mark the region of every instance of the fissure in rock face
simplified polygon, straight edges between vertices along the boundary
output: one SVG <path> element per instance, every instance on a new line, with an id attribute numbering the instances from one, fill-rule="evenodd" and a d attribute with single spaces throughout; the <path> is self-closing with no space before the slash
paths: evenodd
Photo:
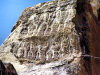
<path id="1" fill-rule="evenodd" d="M 20 17 L 14 26 L 10 35 L 5 41 L 0 48 L 0 59 L 6 62 L 11 62 L 15 67 L 17 71 L 20 75 L 32 75 L 30 74 L 37 75 L 42 75 L 40 74 L 47 75 L 99 75 L 99 69 L 96 64 L 94 64 L 96 60 L 92 57 L 96 56 L 97 52 L 94 51 L 97 50 L 96 45 L 99 47 L 99 42 L 98 45 L 96 40 L 95 45 L 93 39 L 97 40 L 96 39 L 95 34 L 96 36 L 98 35 L 99 37 L 99 27 L 97 24 L 99 25 L 100 15 L 100 9 L 96 7 L 92 7 L 92 3 L 96 1 L 82 0 L 55 0 L 50 2 L 42 3 L 38 4 L 33 7 L 26 8 L 22 13 Z M 95 31 L 93 27 L 95 23 L 96 27 Z M 99 57 L 99 53 L 98 56 L 96 57 Z M 93 68 L 97 69 L 95 70 Z M 95 72 L 97 70 L 96 74 Z M 93 9 L 96 8 L 98 9 Z"/>
<path id="2" fill-rule="evenodd" d="M 82 66 L 81 70 L 84 71 L 83 74 L 80 75 L 91 75 L 92 71 L 91 73 L 91 64 L 90 66 L 91 62 L 90 48 L 89 45 L 89 33 L 90 31 L 87 17 L 86 6 L 88 2 L 85 0 L 78 0 L 77 3 L 77 9 L 76 7 L 77 12 L 76 16 L 73 20 L 74 24 L 75 22 L 76 27 L 75 27 L 80 38 L 80 44 L 82 51 L 82 56 L 81 61 L 82 63 L 81 66 L 82 64 L 81 68 Z M 84 68 L 86 69 L 83 69 Z"/>
<path id="3" fill-rule="evenodd" d="M 100 44 L 100 43 L 99 39 L 96 38 L 100 37 L 99 33 L 98 35 L 100 27 L 99 26 L 99 18 L 100 14 L 99 16 L 100 2 L 97 0 L 79 0 L 77 4 L 77 9 L 76 7 L 77 13 L 77 14 L 74 20 L 73 20 L 76 26 L 76 29 L 80 36 L 80 45 L 82 49 L 82 58 L 84 59 L 80 60 L 83 62 L 83 66 L 85 66 L 84 69 L 85 67 L 84 72 L 82 67 L 81 71 L 82 69 L 83 73 L 83 74 L 80 75 L 98 75 L 100 74 L 98 70 L 100 70 L 100 68 L 97 66 L 100 66 L 99 64 L 100 58 L 98 54 L 100 54 L 99 50 Z M 78 8 L 79 7 L 81 8 Z"/>
<path id="4" fill-rule="evenodd" d="M 17 75 L 16 71 L 12 64 L 10 63 L 3 63 L 0 59 L 0 75 Z"/>

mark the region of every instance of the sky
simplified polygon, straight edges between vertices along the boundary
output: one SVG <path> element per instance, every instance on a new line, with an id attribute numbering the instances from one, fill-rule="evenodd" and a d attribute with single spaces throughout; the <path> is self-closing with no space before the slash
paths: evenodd
<path id="1" fill-rule="evenodd" d="M 0 46 L 4 41 L 4 40 L 8 37 L 11 32 L 11 28 L 12 29 L 14 25 L 17 21 L 22 12 L 25 8 L 33 6 L 39 3 L 47 2 L 48 1 L 52 1 L 50 0 L 0 0 Z"/>

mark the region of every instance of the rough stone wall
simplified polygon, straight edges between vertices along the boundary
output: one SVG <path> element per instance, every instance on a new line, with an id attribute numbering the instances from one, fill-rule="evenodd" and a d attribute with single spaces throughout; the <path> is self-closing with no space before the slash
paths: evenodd
<path id="1" fill-rule="evenodd" d="M 17 75 L 17 73 L 15 69 L 11 63 L 5 63 L 0 60 L 0 75 Z"/>
<path id="2" fill-rule="evenodd" d="M 91 12 L 90 10 L 88 14 L 87 12 L 88 18 L 88 22 L 90 29 L 90 42 L 91 56 L 92 56 L 91 61 L 92 75 L 100 75 L 100 2 L 97 2 L 100 0 L 95 0 L 97 1 L 93 0 L 94 1 L 91 0 L 90 1 L 90 6 L 89 7 L 91 8 Z M 88 9 L 89 11 L 89 8 Z"/>
<path id="3" fill-rule="evenodd" d="M 2 51 L 9 53 L 9 52 L 15 57 L 14 59 L 19 61 L 22 64 L 28 63 L 32 63 L 37 65 L 42 64 L 48 64 L 53 62 L 58 63 L 56 62 L 60 63 L 56 66 L 63 65 L 69 64 L 68 65 L 68 66 L 70 70 L 66 71 L 64 74 L 71 73 L 67 71 L 73 71 L 72 72 L 72 74 L 77 73 L 78 73 L 78 70 L 75 73 L 74 68 L 72 68 L 70 67 L 74 67 L 79 70 L 79 64 L 80 58 L 81 50 L 79 42 L 79 37 L 75 28 L 75 24 L 72 21 L 72 20 L 75 16 L 76 12 L 75 5 L 76 7 L 76 0 L 61 0 L 57 1 L 51 1 L 46 3 L 42 3 L 37 5 L 33 7 L 26 8 L 22 13 L 19 19 L 13 28 L 12 31 L 11 35 L 10 35 L 1 47 L 1 51 L 4 52 Z M 0 58 L 5 61 L 6 61 L 6 59 L 6 57 L 2 57 L 2 56 Z M 62 70 L 63 66 L 61 66 L 61 68 Z M 11 61 L 10 62 L 12 61 L 8 60 L 7 61 Z M 66 62 L 66 63 L 64 62 L 65 60 Z M 69 65 L 73 65 L 73 66 L 71 66 Z M 56 71 L 54 72 L 59 72 L 57 71 Z M 75 64 L 76 64 L 75 66 L 74 65 Z"/>
<path id="4" fill-rule="evenodd" d="M 75 9 L 75 2 L 77 1 L 69 1 L 63 0 L 65 1 L 53 1 L 46 3 L 44 3 L 37 5 L 36 6 L 25 9 L 18 21 L 16 25 L 15 25 L 12 33 L 7 40 L 8 43 L 6 44 L 10 44 L 10 49 L 9 51 L 13 53 L 18 59 L 22 61 L 27 60 L 30 62 L 35 62 L 36 60 L 37 64 L 39 62 L 44 63 L 49 62 L 60 59 L 66 55 L 70 55 L 74 53 L 74 52 L 78 52 L 81 50 L 79 44 L 79 39 L 75 29 L 75 25 L 72 21 L 72 18 L 75 17 L 76 10 Z M 4 45 L 6 43 L 5 41 Z"/>
<path id="5" fill-rule="evenodd" d="M 100 49 L 100 26 L 99 26 L 100 24 L 99 19 L 100 21 L 99 17 L 100 19 L 100 4 L 99 0 L 78 0 L 77 6 L 76 11 L 77 9 L 77 14 L 73 21 L 74 21 L 75 25 L 76 25 L 76 29 L 80 36 L 80 45 L 82 49 L 82 54 L 81 63 L 82 61 L 80 75 L 100 75 L 100 71 L 99 73 L 100 67 L 100 63 L 99 65 L 100 59 L 100 51 L 99 53 Z"/>
<path id="6" fill-rule="evenodd" d="M 99 65 L 98 60 L 100 51 L 98 50 L 100 46 L 99 39 L 99 29 L 100 29 L 99 25 L 100 15 L 99 2 L 95 2 L 98 0 L 92 0 L 94 1 L 88 0 L 54 0 L 52 1 L 38 4 L 33 7 L 26 8 L 22 13 L 20 17 L 14 26 L 10 35 L 5 41 L 0 48 L 0 59 L 6 62 L 11 62 L 14 66 L 19 74 L 20 75 L 70 75 L 99 75 Z"/>

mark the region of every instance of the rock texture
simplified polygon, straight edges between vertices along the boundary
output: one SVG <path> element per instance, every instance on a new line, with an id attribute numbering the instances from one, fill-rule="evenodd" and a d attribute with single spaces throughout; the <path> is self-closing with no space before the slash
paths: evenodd
<path id="1" fill-rule="evenodd" d="M 99 25 L 100 15 L 99 2 L 97 2 L 97 0 L 90 1 L 92 0 L 54 0 L 52 1 L 38 4 L 33 7 L 26 8 L 22 13 L 20 17 L 14 26 L 10 35 L 5 41 L 0 48 L 0 59 L 6 62 L 9 62 L 13 64 L 19 74 L 20 75 L 99 75 L 100 73 L 99 72 L 100 68 L 97 66 L 100 66 L 99 63 L 99 50 L 97 53 L 97 49 L 99 49 L 100 45 Z"/>
<path id="2" fill-rule="evenodd" d="M 3 63 L 0 59 L 0 75 L 17 75 L 16 71 L 12 64 L 10 63 Z"/>
<path id="3" fill-rule="evenodd" d="M 83 74 L 80 73 L 80 75 L 96 75 L 100 75 L 100 71 L 99 73 L 100 69 L 100 1 L 98 0 L 78 0 L 77 6 L 76 11 L 77 9 L 77 14 L 74 20 L 73 20 L 76 26 L 76 31 L 77 29 L 78 33 L 81 33 L 80 40 L 80 44 L 83 51 L 82 50 L 82 55 L 84 50 L 85 52 L 85 54 L 81 56 L 83 56 L 83 61 L 82 59 L 83 66 L 81 70 L 82 70 Z M 84 67 L 84 71 L 83 71 L 83 67 Z M 79 7 L 81 8 L 78 8 Z"/>

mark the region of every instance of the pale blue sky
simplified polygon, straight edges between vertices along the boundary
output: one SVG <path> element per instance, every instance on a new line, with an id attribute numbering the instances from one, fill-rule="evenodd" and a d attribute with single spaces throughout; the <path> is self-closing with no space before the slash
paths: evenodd
<path id="1" fill-rule="evenodd" d="M 50 1 L 52 0 L 0 0 L 0 46 L 6 38 L 7 38 L 10 33 L 13 26 L 15 24 L 19 17 L 21 13 L 25 8 L 36 5 L 36 4 L 44 2 Z"/>

